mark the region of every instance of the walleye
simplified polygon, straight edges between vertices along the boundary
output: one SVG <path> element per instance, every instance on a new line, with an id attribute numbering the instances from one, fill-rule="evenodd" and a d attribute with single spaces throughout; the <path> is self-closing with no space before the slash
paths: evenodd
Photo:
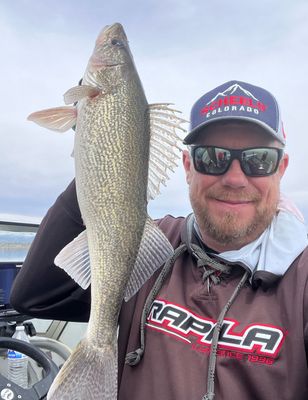
<path id="1" fill-rule="evenodd" d="M 77 196 L 86 230 L 59 254 L 55 262 L 63 268 L 83 287 L 87 287 L 91 280 L 91 310 L 87 333 L 62 368 L 49 391 L 48 400 L 86 400 L 115 400 L 117 396 L 117 323 L 122 301 L 131 298 L 143 284 L 165 261 L 173 252 L 172 246 L 147 214 L 147 202 L 159 193 L 159 187 L 168 177 L 166 173 L 177 165 L 179 144 L 178 129 L 184 130 L 181 125 L 185 120 L 181 119 L 168 103 L 148 105 L 128 44 L 127 38 L 121 25 L 117 23 L 103 29 L 97 39 L 93 53 L 89 60 L 81 85 L 68 90 L 64 96 L 65 103 L 74 105 L 35 112 L 27 118 L 49 129 L 63 132 L 75 126 L 74 154 Z"/>

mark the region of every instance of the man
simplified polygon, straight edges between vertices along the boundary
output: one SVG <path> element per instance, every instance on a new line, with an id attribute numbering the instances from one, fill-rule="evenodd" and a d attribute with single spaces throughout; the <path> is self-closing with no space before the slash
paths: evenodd
<path id="1" fill-rule="evenodd" d="M 174 256 L 153 276 L 128 303 L 123 302 L 119 320 L 119 400 L 164 399 L 168 400 L 235 399 L 307 399 L 308 292 L 306 288 L 308 273 L 307 231 L 295 208 L 280 197 L 279 186 L 288 164 L 288 156 L 284 153 L 285 139 L 278 105 L 275 98 L 266 90 L 243 82 L 233 81 L 225 83 L 202 96 L 192 108 L 190 132 L 184 142 L 189 146 L 183 153 L 183 161 L 193 214 L 186 218 L 165 217 L 157 222 L 175 248 Z M 81 290 L 62 270 L 54 266 L 53 261 L 60 250 L 84 229 L 77 201 L 74 181 L 65 192 L 61 194 L 44 219 L 13 289 L 11 301 L 16 310 L 38 317 L 78 321 L 86 321 L 89 315 L 90 292 Z"/>

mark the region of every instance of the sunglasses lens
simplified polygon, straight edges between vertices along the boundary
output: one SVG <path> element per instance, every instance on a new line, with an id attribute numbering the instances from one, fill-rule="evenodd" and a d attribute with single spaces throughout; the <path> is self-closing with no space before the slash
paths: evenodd
<path id="1" fill-rule="evenodd" d="M 231 153 L 226 149 L 215 147 L 197 147 L 194 152 L 194 159 L 195 167 L 198 172 L 206 174 L 219 175 L 225 173 L 229 166 L 231 158 Z"/>
<path id="2" fill-rule="evenodd" d="M 282 153 L 278 148 L 255 148 L 239 150 L 233 150 L 221 148 L 213 146 L 198 146 L 193 149 L 192 155 L 193 155 L 195 169 L 201 173 L 211 175 L 221 175 L 225 173 L 234 159 L 239 159 L 243 172 L 248 176 L 256 177 L 259 176 L 265 176 L 273 174 L 276 170 L 278 166 Z"/>
<path id="3" fill-rule="evenodd" d="M 278 165 L 279 159 L 279 153 L 277 149 L 273 148 L 256 148 L 254 149 L 248 149 L 243 151 L 241 161 L 242 167 L 246 175 L 251 176 L 264 176 L 272 174 L 276 169 Z"/>

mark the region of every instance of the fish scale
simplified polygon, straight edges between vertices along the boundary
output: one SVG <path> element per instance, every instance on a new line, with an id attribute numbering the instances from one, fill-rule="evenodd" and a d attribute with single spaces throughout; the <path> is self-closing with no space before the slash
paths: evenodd
<path id="1" fill-rule="evenodd" d="M 148 105 L 144 92 L 129 49 L 125 32 L 119 23 L 104 29 L 99 36 L 85 72 L 81 85 L 70 89 L 64 96 L 65 102 L 77 105 L 44 110 L 31 114 L 28 118 L 47 128 L 62 132 L 74 126 L 75 130 L 74 152 L 77 198 L 86 230 L 64 248 L 54 261 L 84 288 L 91 284 L 91 312 L 86 336 L 78 345 L 57 376 L 48 394 L 48 400 L 63 400 L 69 398 L 75 400 L 115 400 L 117 396 L 117 324 L 122 302 L 132 297 L 142 285 L 172 254 L 173 248 L 160 230 L 147 215 L 147 201 L 159 194 L 159 186 L 168 178 L 167 171 L 174 169 L 179 140 L 176 131 L 184 120 L 175 115 L 177 111 L 169 108 L 167 103 Z M 151 139 L 153 150 L 151 157 Z"/>
<path id="2" fill-rule="evenodd" d="M 131 81 L 125 81 L 118 85 L 119 90 L 96 101 L 86 99 L 81 106 L 76 132 L 74 149 L 77 196 L 88 237 L 92 279 L 91 294 L 91 314 L 88 327 L 87 341 L 100 348 L 100 351 L 106 353 L 114 344 L 117 327 L 117 322 L 125 287 L 139 247 L 146 217 L 146 194 L 148 157 L 146 153 L 149 146 L 150 137 L 148 124 L 145 120 L 147 105 L 142 87 Z M 72 380 L 70 373 L 65 379 Z M 104 329 L 97 329 L 103 325 Z M 112 218 L 109 216 L 112 209 Z"/>

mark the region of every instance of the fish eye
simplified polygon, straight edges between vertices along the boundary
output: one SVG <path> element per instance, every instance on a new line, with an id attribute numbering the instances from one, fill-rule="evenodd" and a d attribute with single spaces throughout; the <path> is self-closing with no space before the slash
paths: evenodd
<path id="1" fill-rule="evenodd" d="M 123 46 L 123 43 L 118 39 L 114 38 L 111 40 L 111 44 L 115 46 Z"/>

